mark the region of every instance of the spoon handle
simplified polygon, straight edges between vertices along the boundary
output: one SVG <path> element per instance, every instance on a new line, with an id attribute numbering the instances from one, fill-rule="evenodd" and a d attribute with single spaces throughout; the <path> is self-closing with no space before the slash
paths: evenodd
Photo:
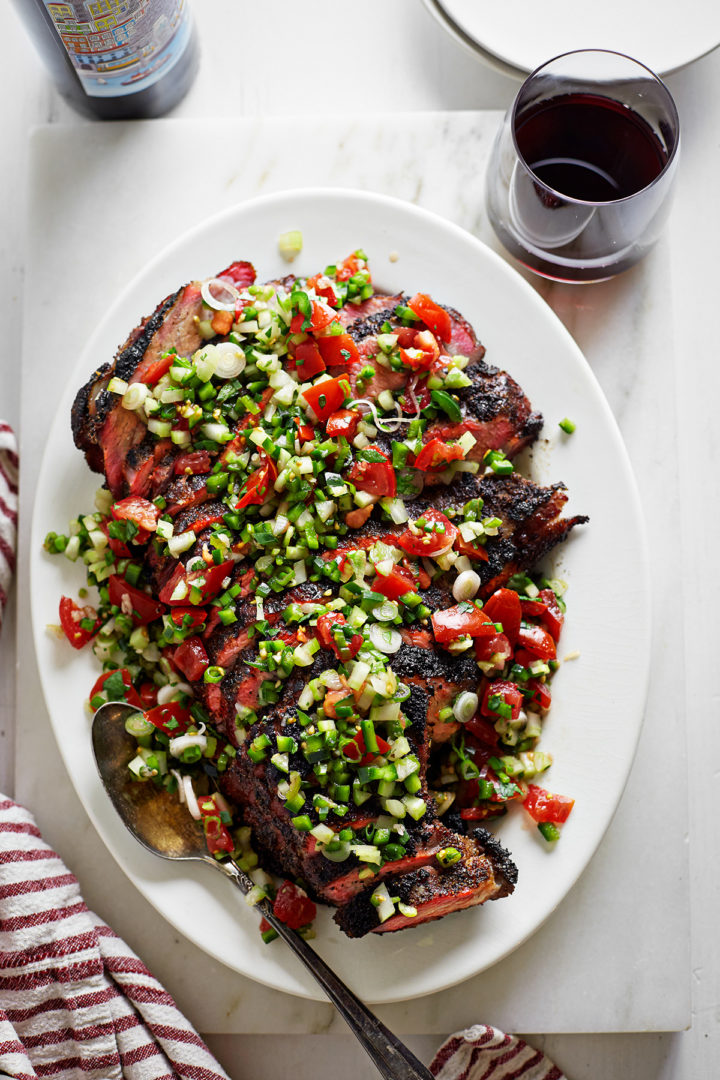
<path id="1" fill-rule="evenodd" d="M 432 1074 L 410 1051 L 366 1006 L 342 981 L 302 937 L 274 916 L 270 902 L 264 901 L 257 905 L 269 923 L 290 947 L 321 986 L 368 1054 L 382 1076 L 389 1080 L 433 1080 Z M 244 895 L 247 891 L 239 872 L 233 873 L 234 865 L 226 863 L 222 867 L 229 871 L 228 876 Z"/>

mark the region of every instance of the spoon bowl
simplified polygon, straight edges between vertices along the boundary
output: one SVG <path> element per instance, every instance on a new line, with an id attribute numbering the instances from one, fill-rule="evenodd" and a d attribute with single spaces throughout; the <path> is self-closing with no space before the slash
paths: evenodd
<path id="1" fill-rule="evenodd" d="M 150 783 L 132 782 L 129 777 L 128 766 L 136 751 L 132 739 L 125 730 L 125 720 L 139 710 L 122 702 L 110 702 L 100 707 L 95 714 L 92 729 L 92 742 L 95 759 L 103 784 L 117 812 L 132 835 L 149 851 L 164 858 L 174 860 L 200 860 L 215 866 L 216 862 L 208 852 L 201 824 L 193 819 L 185 806 Z"/>
<path id="2" fill-rule="evenodd" d="M 178 799 L 149 783 L 132 781 L 127 768 L 136 751 L 133 739 L 125 730 L 125 721 L 139 710 L 123 702 L 107 702 L 95 712 L 92 728 L 92 747 L 101 780 L 117 813 L 133 836 L 149 851 L 166 859 L 200 861 L 223 873 L 242 893 L 247 894 L 253 887 L 253 880 L 228 857 L 218 861 L 208 852 L 201 823 L 193 819 L 185 806 Z M 382 1076 L 389 1080 L 432 1080 L 432 1074 L 378 1018 L 349 989 L 300 935 L 276 918 L 270 900 L 264 899 L 254 905 L 317 980 L 363 1046 Z"/>

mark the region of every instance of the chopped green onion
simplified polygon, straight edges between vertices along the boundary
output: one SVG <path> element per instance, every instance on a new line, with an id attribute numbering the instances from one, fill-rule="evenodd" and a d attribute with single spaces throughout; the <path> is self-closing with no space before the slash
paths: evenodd
<path id="1" fill-rule="evenodd" d="M 547 842 L 554 842 L 558 840 L 560 836 L 560 831 L 556 825 L 550 822 L 543 822 L 538 824 L 538 830 Z"/>

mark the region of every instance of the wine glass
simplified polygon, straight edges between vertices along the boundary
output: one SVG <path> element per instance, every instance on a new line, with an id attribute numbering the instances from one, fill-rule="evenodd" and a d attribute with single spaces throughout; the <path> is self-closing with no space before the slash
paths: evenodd
<path id="1" fill-rule="evenodd" d="M 536 69 L 524 82 L 496 137 L 489 163 L 486 190 L 489 220 L 506 249 L 528 268 L 545 277 L 568 282 L 593 282 L 608 278 L 635 264 L 655 244 L 667 217 L 679 146 L 679 121 L 675 104 L 664 82 L 642 64 L 622 54 L 606 50 L 581 50 L 563 54 Z"/>

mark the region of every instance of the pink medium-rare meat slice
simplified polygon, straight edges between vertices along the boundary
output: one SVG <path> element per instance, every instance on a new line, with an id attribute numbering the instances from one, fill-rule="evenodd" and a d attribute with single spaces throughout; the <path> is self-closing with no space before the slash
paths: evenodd
<path id="1" fill-rule="evenodd" d="M 518 384 L 508 373 L 484 363 L 485 350 L 467 320 L 452 308 L 445 308 L 450 318 L 451 334 L 449 342 L 444 343 L 444 352 L 450 356 L 458 354 L 469 358 L 465 372 L 472 384 L 452 392 L 458 404 L 461 420 L 454 422 L 443 416 L 429 423 L 422 439 L 427 444 L 435 438 L 445 442 L 458 440 L 467 431 L 476 441 L 466 458 L 480 461 L 488 450 L 500 450 L 510 458 L 536 439 L 542 427 L 542 416 L 536 412 Z M 404 410 L 409 416 L 418 402 L 423 409 L 430 400 L 430 393 L 426 386 L 428 373 L 393 369 L 378 342 L 378 336 L 390 326 L 392 333 L 409 333 L 393 309 L 387 307 L 352 323 L 347 330 L 358 348 L 359 358 L 347 366 L 353 393 L 358 397 L 375 401 L 384 390 L 404 391 Z M 358 383 L 359 373 L 366 368 L 374 369 L 371 377 L 366 376 Z M 429 474 L 428 483 L 437 482 L 437 478 Z"/>
<path id="2" fill-rule="evenodd" d="M 465 369 L 472 384 L 455 392 L 461 413 L 461 422 L 454 423 L 445 418 L 435 420 L 428 425 L 423 437 L 425 444 L 436 438 L 444 442 L 457 440 L 466 432 L 470 432 L 477 442 L 467 454 L 467 459 L 480 461 L 488 450 L 502 450 L 507 457 L 513 457 L 538 437 L 543 423 L 541 414 L 534 411 L 528 399 L 516 381 L 505 372 L 486 364 L 481 360 Z"/>
<path id="3" fill-rule="evenodd" d="M 447 352 L 452 355 L 459 354 L 468 357 L 471 364 L 483 359 L 486 351 L 484 346 L 479 342 L 472 326 L 461 314 L 451 307 L 443 306 L 451 318 L 451 334 L 450 339 L 446 344 Z"/>
<path id="4" fill-rule="evenodd" d="M 457 835 L 437 820 L 424 821 L 410 830 L 410 838 L 405 855 L 395 860 L 387 862 L 377 869 L 373 881 L 376 883 L 389 876 L 403 875 L 417 870 L 424 866 L 436 864 L 438 855 L 441 851 L 457 842 Z M 324 883 L 320 895 L 324 901 L 339 907 L 345 904 L 367 887 L 367 881 L 361 876 L 363 867 L 357 860 L 353 859 L 354 865 Z"/>
<path id="5" fill-rule="evenodd" d="M 587 516 L 561 517 L 568 496 L 562 483 L 543 488 L 517 473 L 506 476 L 491 473 L 482 476 L 464 473 L 456 475 L 451 484 L 428 487 L 416 498 L 405 503 L 410 519 L 417 520 L 429 508 L 444 512 L 454 521 L 467 501 L 481 499 L 483 517 L 496 517 L 501 520 L 496 535 L 488 536 L 482 549 L 483 557 L 472 558 L 473 568 L 482 580 L 478 596 L 484 599 L 516 573 L 531 568 L 569 535 L 576 526 L 587 522 Z M 378 538 L 388 543 L 408 527 L 404 524 L 397 526 L 389 522 L 381 506 L 375 503 L 370 519 L 340 542 L 337 550 L 329 554 L 334 558 L 345 549 L 356 547 L 369 548 Z M 437 577 L 426 591 L 420 590 L 425 602 L 433 611 L 453 604 L 450 591 L 454 574 Z"/>
<path id="6" fill-rule="evenodd" d="M 374 794 L 358 808 L 351 804 L 341 817 L 321 816 L 311 792 L 325 793 L 314 777 L 314 752 L 305 741 L 306 729 L 298 722 L 295 702 L 302 686 L 319 675 L 328 663 L 329 654 L 320 652 L 311 668 L 290 676 L 277 701 L 241 740 L 235 759 L 218 780 L 225 795 L 242 807 L 243 819 L 253 830 L 253 842 L 263 865 L 276 873 L 302 880 L 309 894 L 319 901 L 339 906 L 337 921 L 349 936 L 359 936 L 376 928 L 367 883 L 368 867 L 348 849 L 339 859 L 326 857 L 311 833 L 295 828 L 292 820 L 299 808 L 285 805 L 281 785 L 296 771 L 307 784 L 302 810 L 313 826 L 323 820 L 335 833 L 352 828 L 362 844 L 372 843 L 375 828 L 387 828 L 381 798 Z M 509 859 L 499 860 L 496 852 L 479 848 L 476 842 L 454 832 L 436 819 L 434 800 L 426 788 L 425 773 L 428 749 L 427 725 L 432 689 L 415 681 L 412 674 L 417 667 L 412 658 L 396 659 L 394 665 L 411 690 L 402 707 L 408 722 L 404 732 L 421 763 L 422 783 L 419 792 L 427 811 L 418 821 L 409 817 L 393 823 L 403 840 L 387 848 L 390 858 L 372 868 L 372 888 L 387 877 L 393 896 L 400 889 L 421 905 L 420 921 L 438 917 L 446 911 L 481 903 L 510 892 L 516 871 Z M 280 736 L 294 740 L 295 749 L 288 751 L 287 771 L 273 763 Z M 449 850 L 463 863 L 437 881 L 437 870 Z M 260 761 L 248 753 L 262 735 L 268 748 Z M 443 654 L 437 660 L 446 666 L 448 683 L 453 681 L 453 658 Z M 417 647 L 402 645 L 398 655 Z M 247 665 L 242 664 L 241 678 L 247 678 Z M 233 684 L 230 695 L 223 689 L 226 702 L 236 690 Z"/>
<path id="7" fill-rule="evenodd" d="M 153 364 L 173 347 L 181 356 L 189 356 L 202 344 L 196 323 L 203 307 L 199 283 L 191 283 L 165 299 L 133 332 L 119 351 L 112 365 L 102 365 L 79 391 L 72 406 L 71 421 L 75 444 L 84 451 L 91 470 L 104 473 L 110 490 L 116 498 L 131 494 L 146 495 L 153 488 L 153 470 L 167 452 L 171 444 L 164 445 L 149 435 L 143 419 L 123 407 L 120 395 L 109 392 L 107 388 L 111 378 L 116 377 L 129 383 L 141 381 Z"/>
<path id="8" fill-rule="evenodd" d="M 296 739 L 297 749 L 289 754 L 289 769 L 298 771 L 310 785 L 303 809 L 315 825 L 319 820 L 311 797 L 314 781 L 311 755 L 306 759 L 304 749 L 305 730 L 296 720 L 296 707 L 281 701 L 252 727 L 227 771 L 218 779 L 223 792 L 243 808 L 243 818 L 253 829 L 255 845 L 264 865 L 281 874 L 302 879 L 310 894 L 317 899 L 335 905 L 343 904 L 365 889 L 368 867 L 349 850 L 340 860 L 325 856 L 311 833 L 300 831 L 292 826 L 293 811 L 286 806 L 278 788 L 288 777 L 273 764 L 271 754 L 279 736 Z M 423 783 L 421 790 L 428 812 L 419 820 L 407 819 L 394 824 L 403 840 L 396 839 L 390 858 L 373 868 L 373 880 L 377 882 L 387 875 L 406 874 L 435 863 L 443 850 L 456 845 L 467 847 L 467 843 L 435 818 L 433 801 Z M 371 843 L 376 827 L 386 828 L 393 821 L 385 815 L 377 797 L 373 796 L 359 808 L 351 805 L 341 818 L 330 817 L 326 822 L 335 832 L 351 827 L 361 843 Z M 429 698 L 425 690 L 413 687 L 406 711 L 409 722 L 406 735 L 423 766 L 427 755 L 426 718 Z M 264 760 L 253 760 L 248 753 L 248 747 L 261 735 L 269 739 L 270 747 Z M 297 687 L 288 696 L 288 702 L 296 695 Z M 324 790 L 317 785 L 314 789 L 320 795 Z"/>
<path id="9" fill-rule="evenodd" d="M 347 303 L 337 312 L 337 317 L 343 327 L 348 328 L 354 324 L 381 313 L 388 313 L 393 312 L 397 305 L 403 302 L 402 294 L 391 295 L 377 294 L 359 304 Z"/>
<path id="10" fill-rule="evenodd" d="M 362 937 L 371 932 L 385 933 L 420 925 L 451 913 L 506 896 L 513 891 L 517 880 L 517 870 L 508 853 L 496 839 L 484 829 L 477 829 L 471 838 L 454 834 L 451 845 L 460 856 L 458 861 L 444 868 L 437 860 L 408 873 L 389 876 L 385 883 L 389 895 L 403 903 L 406 913 L 398 910 L 382 923 L 379 918 L 377 908 L 371 898 L 378 883 L 373 883 L 338 909 L 334 919 L 343 931 L 352 938 Z"/>

